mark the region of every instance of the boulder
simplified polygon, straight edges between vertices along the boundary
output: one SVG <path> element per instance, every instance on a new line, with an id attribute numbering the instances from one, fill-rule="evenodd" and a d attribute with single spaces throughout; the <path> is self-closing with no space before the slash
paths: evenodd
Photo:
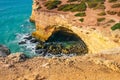
<path id="1" fill-rule="evenodd" d="M 8 55 L 6 59 L 9 63 L 9 61 L 13 63 L 21 62 L 25 61 L 27 57 L 22 53 L 18 52 L 19 53 L 14 53 L 9 55 L 9 57 Z"/>
<path id="2" fill-rule="evenodd" d="M 19 45 L 26 44 L 26 41 L 24 40 L 22 41 L 21 41 L 18 43 Z"/>
<path id="3" fill-rule="evenodd" d="M 34 38 L 33 37 L 30 41 L 31 43 L 35 43 L 39 41 L 38 40 Z"/>
<path id="4" fill-rule="evenodd" d="M 33 39 L 32 38 L 32 37 L 33 36 L 29 35 L 25 37 L 24 38 L 24 39 L 29 40 Z"/>
<path id="5" fill-rule="evenodd" d="M 10 53 L 10 49 L 4 45 L 0 45 L 0 57 L 5 57 L 9 55 Z"/>

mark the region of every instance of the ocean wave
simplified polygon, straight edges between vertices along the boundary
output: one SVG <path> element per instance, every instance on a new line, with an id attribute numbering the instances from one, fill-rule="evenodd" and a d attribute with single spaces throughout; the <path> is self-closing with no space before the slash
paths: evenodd
<path id="1" fill-rule="evenodd" d="M 20 48 L 24 48 L 24 50 L 25 50 L 31 54 L 37 54 L 35 52 L 35 48 L 37 44 L 35 43 L 30 42 L 30 40 L 26 40 L 25 37 L 27 37 L 31 34 L 25 33 L 27 34 L 17 34 L 16 38 L 17 42 L 18 43 L 24 41 L 26 41 L 26 43 L 18 46 L 22 47 Z"/>

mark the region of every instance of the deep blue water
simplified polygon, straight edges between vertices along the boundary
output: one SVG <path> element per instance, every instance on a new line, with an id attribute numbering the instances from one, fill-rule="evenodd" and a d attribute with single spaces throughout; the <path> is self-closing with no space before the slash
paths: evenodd
<path id="1" fill-rule="evenodd" d="M 29 52 L 29 50 L 27 51 L 26 49 L 19 45 L 18 44 L 19 41 L 23 35 L 30 33 L 34 30 L 35 27 L 33 26 L 35 25 L 29 22 L 29 18 L 31 14 L 32 6 L 32 0 L 0 0 L 0 44 L 3 44 L 9 47 L 13 53 L 16 52 L 27 52 L 25 53 Z"/>

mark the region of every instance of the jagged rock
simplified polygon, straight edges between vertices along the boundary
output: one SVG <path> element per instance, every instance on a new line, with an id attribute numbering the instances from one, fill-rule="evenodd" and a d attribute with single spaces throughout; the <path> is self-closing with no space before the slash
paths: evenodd
<path id="1" fill-rule="evenodd" d="M 10 49 L 7 47 L 3 45 L 0 45 L 0 57 L 4 57 L 10 54 Z"/>
<path id="2" fill-rule="evenodd" d="M 61 42 L 63 43 L 55 42 L 49 42 L 42 44 L 38 44 L 36 47 L 36 52 L 39 54 L 44 53 L 42 52 L 46 53 L 50 53 L 54 55 L 57 55 L 62 53 L 67 55 L 68 54 L 76 54 L 80 55 L 85 54 L 88 52 L 87 47 L 84 45 L 82 45 L 84 44 L 78 41 L 79 42 L 75 41 L 72 41 L 74 42 Z"/>
<path id="3" fill-rule="evenodd" d="M 6 61 L 9 62 L 15 63 L 25 61 L 27 57 L 22 53 L 12 53 L 14 54 L 9 54 L 11 55 L 7 56 Z"/>
<path id="4" fill-rule="evenodd" d="M 111 48 L 119 47 L 119 45 L 112 41 L 111 38 L 107 37 L 108 36 L 103 35 L 103 31 L 101 32 L 102 28 L 99 32 L 97 29 L 96 30 L 93 28 L 94 30 L 91 31 L 90 27 L 89 29 L 89 24 L 91 28 L 91 25 L 95 26 L 95 28 L 97 27 L 97 23 L 96 16 L 94 19 L 92 16 L 92 19 L 88 19 L 83 22 L 86 22 L 82 24 L 76 20 L 77 18 L 73 15 L 75 14 L 69 14 L 69 12 L 62 12 L 64 13 L 54 10 L 45 10 L 47 9 L 42 7 L 42 9 L 40 10 L 35 10 L 39 7 L 37 6 L 44 6 L 44 4 L 42 4 L 48 0 L 34 0 L 32 8 L 32 14 L 30 18 L 30 19 L 33 23 L 34 21 L 36 26 L 36 31 L 32 33 L 32 37 L 33 36 L 39 40 L 43 41 L 44 42 L 46 41 L 57 32 L 60 31 L 73 34 L 78 36 L 78 37 L 82 39 L 87 46 L 89 54 L 90 53 L 96 53 L 100 52 L 104 50 L 113 49 Z M 84 28 L 79 28 L 82 26 L 84 26 Z M 60 0 L 63 1 L 65 0 Z M 67 39 L 66 37 L 65 39 Z M 37 4 L 38 3 L 40 4 Z M 77 21 L 74 21 L 75 20 Z"/>
<path id="5" fill-rule="evenodd" d="M 38 40 L 34 38 L 29 41 L 33 43 L 34 43 L 38 42 Z"/>
<path id="6" fill-rule="evenodd" d="M 23 41 L 19 42 L 19 45 L 24 44 L 26 44 L 26 41 Z"/>
<path id="7" fill-rule="evenodd" d="M 32 36 L 30 35 L 27 36 L 23 38 L 29 40 L 32 39 Z"/>

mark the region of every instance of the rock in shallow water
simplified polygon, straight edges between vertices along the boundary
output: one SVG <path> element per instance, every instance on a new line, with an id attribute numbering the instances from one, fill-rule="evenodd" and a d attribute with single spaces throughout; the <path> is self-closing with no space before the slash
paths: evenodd
<path id="1" fill-rule="evenodd" d="M 20 41 L 19 44 L 19 45 L 26 44 L 26 43 L 25 39 L 24 41 Z"/>
<path id="2" fill-rule="evenodd" d="M 82 55 L 87 53 L 88 51 L 87 47 L 80 42 L 75 42 L 77 41 L 73 42 L 75 41 L 71 42 L 61 42 L 63 43 L 59 42 L 61 43 L 57 42 L 51 42 L 42 44 L 38 44 L 36 47 L 36 53 L 41 54 L 42 52 L 46 53 L 50 53 L 54 55 L 57 55 L 62 53 L 67 55 L 68 54 L 73 54 Z M 43 49 L 46 51 L 41 51 Z"/>
<path id="3" fill-rule="evenodd" d="M 4 45 L 0 45 L 0 57 L 5 57 L 10 54 L 10 49 Z"/>
<path id="4" fill-rule="evenodd" d="M 29 41 L 32 43 L 40 42 L 36 39 L 34 38 L 33 38 Z"/>
<path id="5" fill-rule="evenodd" d="M 32 38 L 32 37 L 33 36 L 29 35 L 25 37 L 24 38 L 24 39 L 29 40 L 33 39 Z"/>

